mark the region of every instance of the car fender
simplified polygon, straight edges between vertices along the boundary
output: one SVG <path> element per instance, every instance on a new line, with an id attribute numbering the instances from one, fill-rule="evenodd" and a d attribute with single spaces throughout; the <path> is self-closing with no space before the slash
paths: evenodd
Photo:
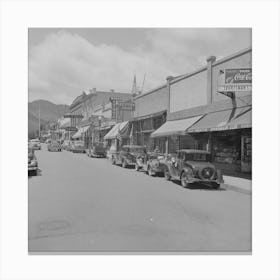
<path id="1" fill-rule="evenodd" d="M 189 167 L 185 166 L 187 167 L 183 167 L 181 172 L 180 175 L 180 180 L 182 175 L 184 173 L 185 173 L 191 176 L 193 176 L 193 170 Z"/>
<path id="2" fill-rule="evenodd" d="M 168 169 L 168 170 L 170 173 L 170 175 L 172 171 L 169 164 L 166 162 L 160 162 L 161 166 L 162 166 L 163 170 Z"/>

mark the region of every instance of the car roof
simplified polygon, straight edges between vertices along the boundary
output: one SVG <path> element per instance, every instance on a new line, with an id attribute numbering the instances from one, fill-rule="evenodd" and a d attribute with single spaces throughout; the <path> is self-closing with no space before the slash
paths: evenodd
<path id="1" fill-rule="evenodd" d="M 182 150 L 178 150 L 178 152 L 191 153 L 195 153 L 206 154 L 210 154 L 210 152 L 205 150 L 191 149 L 180 149 Z"/>
<path id="2" fill-rule="evenodd" d="M 122 148 L 146 148 L 144 146 L 136 145 L 126 145 L 122 146 Z"/>

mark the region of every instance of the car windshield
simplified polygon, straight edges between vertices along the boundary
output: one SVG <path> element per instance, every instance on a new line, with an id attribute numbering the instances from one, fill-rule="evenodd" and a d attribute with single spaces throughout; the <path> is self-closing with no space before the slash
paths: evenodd
<path id="1" fill-rule="evenodd" d="M 192 153 L 186 154 L 188 153 L 183 153 L 180 157 L 185 161 L 194 161 L 205 162 L 209 162 L 210 160 L 210 155 L 205 153 Z"/>
<path id="2" fill-rule="evenodd" d="M 143 153 L 145 150 L 145 148 L 141 147 L 128 147 L 123 150 L 130 153 Z"/>
<path id="3" fill-rule="evenodd" d="M 55 146 L 59 146 L 59 143 L 55 141 L 54 141 L 50 143 L 52 144 L 51 145 Z"/>

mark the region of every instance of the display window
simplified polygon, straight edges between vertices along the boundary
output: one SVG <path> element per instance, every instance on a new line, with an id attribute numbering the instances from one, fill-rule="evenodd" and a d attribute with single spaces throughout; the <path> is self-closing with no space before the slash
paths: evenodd
<path id="1" fill-rule="evenodd" d="M 239 132 L 233 131 L 229 131 L 231 132 L 223 132 L 215 133 L 213 136 L 213 141 L 212 145 L 213 157 L 214 162 L 220 163 L 228 165 L 232 165 L 234 169 L 238 169 L 241 163 L 241 136 Z"/>

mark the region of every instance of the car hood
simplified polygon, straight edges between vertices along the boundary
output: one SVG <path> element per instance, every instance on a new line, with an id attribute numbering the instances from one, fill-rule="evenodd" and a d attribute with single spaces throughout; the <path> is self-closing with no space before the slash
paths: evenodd
<path id="1" fill-rule="evenodd" d="M 186 167 L 187 166 L 191 166 L 194 169 L 201 169 L 205 167 L 209 167 L 213 169 L 215 169 L 215 167 L 212 163 L 208 162 L 191 161 L 190 161 L 189 161 L 185 162 Z"/>

